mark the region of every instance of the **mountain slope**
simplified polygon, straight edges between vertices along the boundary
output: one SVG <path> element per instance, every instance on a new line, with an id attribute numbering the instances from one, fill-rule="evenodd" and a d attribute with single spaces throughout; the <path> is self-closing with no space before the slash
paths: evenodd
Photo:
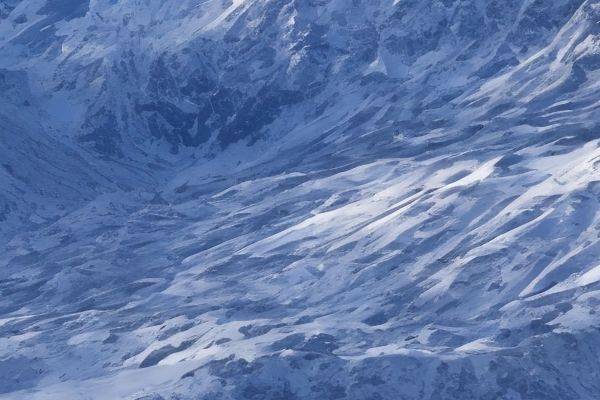
<path id="1" fill-rule="evenodd" d="M 338 399 L 595 399 L 600 394 L 598 352 L 599 248 L 598 31 L 600 4 L 596 1 L 344 1 L 244 0 L 179 2 L 83 1 L 76 7 L 41 1 L 0 3 L 3 85 L 13 91 L 1 104 L 4 167 L 0 200 L 8 206 L 0 264 L 0 399 L 90 398 L 95 399 Z M 40 213 L 41 204 L 54 211 Z"/>

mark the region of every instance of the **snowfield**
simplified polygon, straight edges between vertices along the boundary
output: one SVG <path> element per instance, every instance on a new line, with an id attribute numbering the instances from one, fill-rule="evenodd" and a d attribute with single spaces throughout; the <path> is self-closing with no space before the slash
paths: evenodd
<path id="1" fill-rule="evenodd" d="M 589 0 L 352 0 L 192 0 L 179 2 L 119 0 L 0 0 L 0 399 L 186 400 L 197 399 L 444 399 L 599 399 L 600 391 L 600 2 Z"/>

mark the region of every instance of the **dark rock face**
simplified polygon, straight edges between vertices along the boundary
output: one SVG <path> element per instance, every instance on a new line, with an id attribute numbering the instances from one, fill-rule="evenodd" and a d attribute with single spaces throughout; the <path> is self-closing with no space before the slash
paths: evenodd
<path id="1" fill-rule="evenodd" d="M 56 20 L 64 20 L 69 21 L 75 18 L 79 18 L 85 16 L 89 10 L 90 0 L 77 0 L 73 1 L 69 0 L 47 0 L 46 3 L 37 13 L 41 15 L 47 15 Z"/>
<path id="2" fill-rule="evenodd" d="M 334 1 L 300 2 L 289 0 L 270 0 L 262 2 L 247 1 L 226 17 L 220 29 L 204 30 L 200 26 L 192 36 L 180 38 L 181 44 L 158 49 L 152 42 L 156 30 L 167 32 L 172 24 L 183 24 L 189 16 L 184 12 L 171 15 L 165 10 L 162 20 L 146 21 L 142 11 L 125 13 L 121 19 L 109 15 L 125 6 L 115 2 L 104 5 L 107 9 L 91 10 L 89 2 L 47 2 L 37 13 L 46 19 L 28 27 L 13 39 L 15 44 L 26 47 L 32 55 L 53 57 L 58 61 L 54 78 L 57 90 L 83 94 L 89 104 L 86 113 L 73 117 L 80 120 L 78 135 L 96 151 L 106 156 L 122 156 L 127 143 L 166 141 L 173 154 L 186 147 L 226 147 L 239 141 L 250 143 L 280 132 L 271 125 L 278 120 L 299 117 L 293 113 L 301 103 L 306 118 L 323 114 L 332 103 L 332 87 L 369 94 L 373 87 L 408 98 L 399 85 L 408 79 L 414 82 L 410 87 L 429 87 L 428 104 L 447 102 L 443 86 L 437 77 L 453 71 L 472 81 L 472 86 L 516 66 L 523 59 L 548 43 L 549 39 L 578 9 L 583 0 L 562 0 L 548 5 L 540 1 L 527 3 L 488 1 L 404 1 L 394 5 L 361 1 L 342 7 Z M 60 55 L 68 42 L 82 40 L 67 57 Z M 90 56 L 90 46 L 105 48 L 105 57 Z M 75 33 L 59 33 L 57 28 L 66 24 L 77 27 Z M 16 7 L 17 3 L 4 2 L 5 14 Z M 420 96 L 410 89 L 411 103 Z M 87 31 L 82 39 L 75 36 L 80 30 Z M 387 67 L 384 73 L 369 66 Z M 87 93 L 91 86 L 98 86 L 100 90 Z M 420 65 L 425 58 L 432 59 L 427 65 Z"/>
<path id="3" fill-rule="evenodd" d="M 110 156 L 117 156 L 122 155 L 119 145 L 122 140 L 121 135 L 122 131 L 118 123 L 117 118 L 113 112 L 105 108 L 102 108 L 88 118 L 82 128 L 84 131 L 89 132 L 78 137 L 79 141 L 85 144 L 91 144 L 94 150 L 103 155 Z"/>

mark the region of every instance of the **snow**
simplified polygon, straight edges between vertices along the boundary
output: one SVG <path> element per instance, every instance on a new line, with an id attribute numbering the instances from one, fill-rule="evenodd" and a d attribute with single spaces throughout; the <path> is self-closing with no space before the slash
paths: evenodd
<path id="1" fill-rule="evenodd" d="M 356 1 L 284 2 L 277 0 L 91 1 L 88 11 L 71 19 L 72 8 L 50 3 L 34 0 L 0 2 L 13 11 L 0 22 L 0 375 L 0 399 L 337 399 L 461 399 L 465 398 L 594 399 L 599 397 L 598 333 L 600 222 L 597 43 L 598 6 L 593 1 L 559 0 L 543 5 L 528 0 L 519 7 L 492 1 Z M 14 22 L 22 13 L 28 22 Z"/>

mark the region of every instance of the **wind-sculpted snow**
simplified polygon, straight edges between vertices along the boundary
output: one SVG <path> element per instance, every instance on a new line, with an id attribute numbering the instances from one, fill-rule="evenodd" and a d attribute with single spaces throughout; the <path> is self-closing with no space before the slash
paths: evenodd
<path id="1" fill-rule="evenodd" d="M 0 159 L 0 238 L 0 399 L 33 399 L 591 399 L 600 398 L 600 268 L 599 3 L 595 1 L 315 1 L 267 0 L 159 2 L 99 1 L 72 3 L 37 1 L 0 1 Z"/>

